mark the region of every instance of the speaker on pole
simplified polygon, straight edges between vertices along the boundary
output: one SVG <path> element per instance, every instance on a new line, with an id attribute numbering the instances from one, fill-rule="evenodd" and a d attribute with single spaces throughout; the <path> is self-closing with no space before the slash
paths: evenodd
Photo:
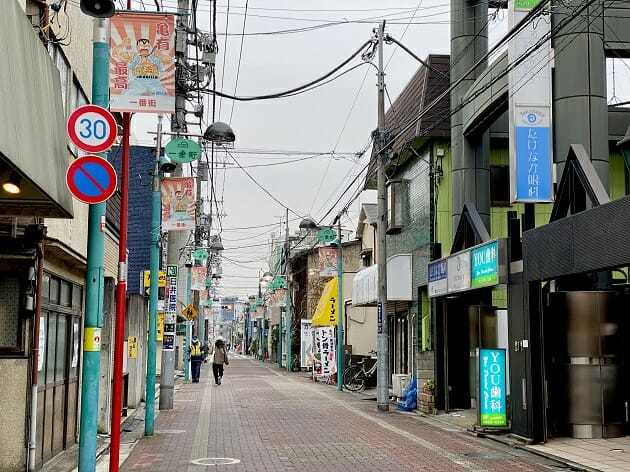
<path id="1" fill-rule="evenodd" d="M 98 18 L 108 18 L 114 15 L 115 11 L 115 6 L 113 0 L 81 0 L 80 5 L 81 11 L 86 15 Z"/>

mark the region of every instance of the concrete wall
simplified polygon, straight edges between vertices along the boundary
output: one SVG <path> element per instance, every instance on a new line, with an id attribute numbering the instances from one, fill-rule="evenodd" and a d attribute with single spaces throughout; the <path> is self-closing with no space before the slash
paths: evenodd
<path id="1" fill-rule="evenodd" d="M 0 464 L 2 472 L 25 471 L 26 453 L 25 441 L 26 433 L 26 406 L 28 378 L 28 359 L 0 359 L 0 400 L 0 416 L 2 423 L 0 430 Z"/>

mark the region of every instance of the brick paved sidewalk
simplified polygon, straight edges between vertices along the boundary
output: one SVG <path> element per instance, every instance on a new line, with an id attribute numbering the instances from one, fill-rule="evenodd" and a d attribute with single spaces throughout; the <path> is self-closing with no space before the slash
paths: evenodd
<path id="1" fill-rule="evenodd" d="M 185 385 L 176 394 L 174 411 L 161 412 L 157 419 L 156 436 L 139 441 L 121 468 L 125 471 L 181 472 L 206 470 L 271 472 L 290 471 L 458 471 L 533 471 L 566 470 L 565 466 L 528 453 L 427 423 L 410 414 L 377 412 L 375 403 L 358 395 L 343 393 L 293 374 L 288 374 L 254 360 L 235 358 L 226 370 L 223 386 L 216 386 L 210 382 L 211 368 L 204 366 L 201 383 Z"/>

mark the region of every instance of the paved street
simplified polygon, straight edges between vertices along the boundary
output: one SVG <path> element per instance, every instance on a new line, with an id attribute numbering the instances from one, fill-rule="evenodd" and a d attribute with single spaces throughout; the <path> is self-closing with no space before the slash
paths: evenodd
<path id="1" fill-rule="evenodd" d="M 452 429 L 436 427 L 415 415 L 396 413 L 383 414 L 376 411 L 375 402 L 362 396 L 338 392 L 332 387 L 312 382 L 296 374 L 288 376 L 277 368 L 249 359 L 234 359 L 227 369 L 223 385 L 216 387 L 210 378 L 211 372 L 208 366 L 204 368 L 201 383 L 185 385 L 177 393 L 175 410 L 158 414 L 156 436 L 138 442 L 121 469 L 127 471 L 145 470 L 156 471 L 199 471 L 211 464 L 233 462 L 211 469 L 231 471 L 396 471 L 419 470 L 444 471 L 519 471 L 561 470 L 561 466 L 545 459 Z"/>

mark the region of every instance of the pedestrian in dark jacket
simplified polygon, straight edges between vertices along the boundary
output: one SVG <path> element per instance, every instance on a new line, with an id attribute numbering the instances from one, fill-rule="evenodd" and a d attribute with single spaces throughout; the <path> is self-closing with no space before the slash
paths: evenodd
<path id="1" fill-rule="evenodd" d="M 224 364 L 229 365 L 227 350 L 225 344 L 223 340 L 220 339 L 215 342 L 213 357 L 213 373 L 216 385 L 221 385 L 221 381 L 223 376 L 224 370 Z"/>
<path id="2" fill-rule="evenodd" d="M 191 344 L 188 351 L 190 357 L 191 367 L 192 383 L 199 383 L 200 371 L 204 356 L 203 349 L 202 345 L 197 336 L 193 336 Z"/>

